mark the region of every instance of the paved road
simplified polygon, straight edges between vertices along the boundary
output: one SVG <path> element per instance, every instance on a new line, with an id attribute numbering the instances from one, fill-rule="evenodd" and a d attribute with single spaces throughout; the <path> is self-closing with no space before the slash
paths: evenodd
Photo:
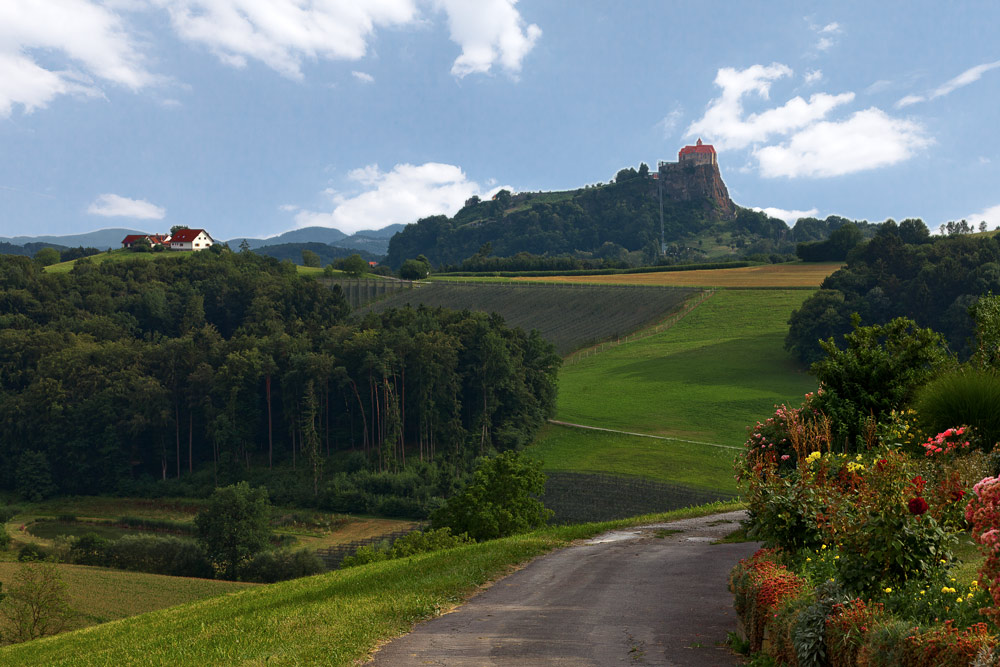
<path id="1" fill-rule="evenodd" d="M 738 560 L 751 554 L 759 545 L 752 543 L 711 545 L 712 541 L 736 529 L 743 511 L 613 532 L 554 552 L 501 580 L 453 612 L 421 624 L 413 632 L 384 646 L 368 664 L 372 667 L 410 667 L 424 665 L 459 667 L 567 666 L 664 665 L 737 665 L 736 658 L 719 645 L 736 626 L 731 596 L 726 589 L 727 573 Z M 681 532 L 664 536 L 669 529 Z"/>

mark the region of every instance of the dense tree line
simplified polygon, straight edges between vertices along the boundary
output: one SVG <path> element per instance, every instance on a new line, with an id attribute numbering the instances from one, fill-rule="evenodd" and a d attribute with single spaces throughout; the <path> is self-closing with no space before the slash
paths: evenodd
<path id="1" fill-rule="evenodd" d="M 404 260 L 424 254 L 434 266 L 464 271 L 521 270 L 551 270 L 551 266 L 595 262 L 607 267 L 621 265 L 649 265 L 663 259 L 660 252 L 661 230 L 656 182 L 642 164 L 639 169 L 619 170 L 614 182 L 568 192 L 511 194 L 505 190 L 488 202 L 473 196 L 452 218 L 441 215 L 429 217 L 407 226 L 390 240 L 386 263 L 396 270 Z M 733 252 L 739 256 L 795 256 L 796 245 L 823 242 L 851 220 L 832 215 L 824 220 L 808 217 L 799 219 L 793 228 L 761 211 L 737 207 L 735 220 L 714 220 L 708 201 L 683 202 L 663 200 L 663 238 L 668 245 L 667 259 L 672 263 L 705 261 L 703 253 L 694 240 L 699 237 L 728 234 Z M 855 220 L 850 229 L 860 235 L 859 240 L 873 236 L 879 225 Z M 825 246 L 812 254 L 826 262 Z"/>
<path id="2" fill-rule="evenodd" d="M 162 257 L 155 261 L 79 262 L 69 274 L 48 274 L 27 257 L 0 257 L 0 488 L 66 494 L 129 492 L 158 480 L 198 477 L 220 484 L 248 478 L 256 471 L 295 467 L 295 483 L 320 498 L 338 465 L 336 453 L 353 449 L 351 468 L 370 480 L 403 469 L 409 461 L 446 461 L 451 477 L 463 473 L 478 454 L 521 446 L 554 407 L 557 356 L 540 336 L 506 328 L 500 318 L 477 313 L 422 309 L 393 310 L 353 323 L 339 290 L 298 276 L 293 265 L 252 253 L 206 252 Z"/>
<path id="3" fill-rule="evenodd" d="M 792 315 L 785 345 L 803 362 L 810 363 L 823 356 L 818 341 L 833 337 L 838 339 L 851 330 L 851 315 L 857 313 L 865 325 L 885 324 L 898 317 L 905 317 L 945 335 L 951 351 L 967 355 L 974 325 L 968 311 L 981 295 L 991 292 L 1000 293 L 1000 241 L 995 237 L 961 234 L 932 238 L 921 221 L 905 221 L 899 225 L 887 220 L 870 241 L 858 245 L 849 253 L 846 266 L 826 279 L 817 293 L 811 297 Z"/>

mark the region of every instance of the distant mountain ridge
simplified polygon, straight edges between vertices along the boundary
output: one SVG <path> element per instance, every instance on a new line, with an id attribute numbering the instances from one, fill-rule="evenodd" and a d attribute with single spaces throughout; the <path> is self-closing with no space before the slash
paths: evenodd
<path id="1" fill-rule="evenodd" d="M 386 255 L 389 239 L 397 232 L 405 227 L 401 224 L 394 224 L 378 230 L 363 230 L 349 236 L 337 229 L 324 227 L 310 227 L 294 230 L 269 238 L 245 238 L 251 249 L 293 243 L 319 243 L 350 249 L 362 250 L 375 255 Z M 120 248 L 122 239 L 131 234 L 145 234 L 159 231 L 155 229 L 142 230 L 123 228 L 110 228 L 80 234 L 0 237 L 0 242 L 22 247 L 34 244 L 46 244 L 67 247 L 91 247 L 103 250 L 110 248 Z M 236 237 L 225 241 L 234 250 L 238 248 L 244 237 Z M 212 230 L 206 226 L 207 231 L 211 234 Z"/>

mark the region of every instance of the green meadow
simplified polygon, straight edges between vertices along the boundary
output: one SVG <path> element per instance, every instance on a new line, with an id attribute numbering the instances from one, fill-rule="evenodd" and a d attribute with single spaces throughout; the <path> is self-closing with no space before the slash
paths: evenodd
<path id="1" fill-rule="evenodd" d="M 670 437 L 693 442 L 668 441 L 552 426 L 542 431 L 530 450 L 551 471 L 587 472 L 637 476 L 695 487 L 735 491 L 731 463 L 735 451 L 695 443 L 708 443 L 739 448 L 745 439 L 747 426 L 769 415 L 777 403 L 796 401 L 815 388 L 815 380 L 795 364 L 782 347 L 789 316 L 811 293 L 803 290 L 719 290 L 667 331 L 575 360 L 560 369 L 557 420 L 610 429 Z"/>
<path id="2" fill-rule="evenodd" d="M 528 453 L 542 461 L 544 469 L 550 471 L 591 473 L 641 477 L 661 482 L 678 483 L 700 489 L 738 492 L 732 473 L 732 464 L 736 451 L 728 448 L 713 447 L 673 440 L 664 440 L 631 435 L 578 429 L 554 424 L 546 424 Z"/>

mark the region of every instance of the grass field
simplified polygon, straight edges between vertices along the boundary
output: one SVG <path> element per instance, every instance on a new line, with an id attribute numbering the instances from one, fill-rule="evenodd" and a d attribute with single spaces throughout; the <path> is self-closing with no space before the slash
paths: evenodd
<path id="1" fill-rule="evenodd" d="M 661 440 L 630 435 L 583 430 L 552 424 L 546 424 L 527 453 L 543 462 L 543 468 L 548 471 L 600 473 L 624 476 L 637 476 L 657 481 L 672 483 L 683 483 L 694 488 L 725 491 L 736 493 L 737 489 L 732 473 L 732 462 L 737 451 L 677 441 Z"/>
<path id="2" fill-rule="evenodd" d="M 382 642 L 409 631 L 414 623 L 449 610 L 488 582 L 508 572 L 521 563 L 561 545 L 614 528 L 738 509 L 731 503 L 627 520 L 553 528 L 522 536 L 475 544 L 395 561 L 382 562 L 237 592 L 226 596 L 198 601 L 39 641 L 0 649 L 0 663 L 8 667 L 23 665 L 207 665 L 318 664 L 344 666 L 359 664 Z"/>
<path id="3" fill-rule="evenodd" d="M 745 437 L 745 426 L 767 416 L 775 403 L 799 399 L 815 387 L 815 380 L 798 368 L 782 347 L 789 315 L 810 294 L 803 290 L 724 291 L 719 291 L 666 332 L 603 352 L 563 367 L 560 377 L 557 418 L 564 421 L 728 445 L 741 445 Z"/>
<path id="4" fill-rule="evenodd" d="M 564 355 L 581 346 L 624 335 L 664 318 L 677 309 L 695 292 L 689 289 L 645 287 L 596 287 L 496 284 L 457 284 L 441 282 L 428 284 L 417 289 L 401 291 L 374 304 L 371 308 L 378 310 L 410 304 L 496 312 L 503 316 L 507 324 L 528 330 L 536 329 L 555 345 L 558 353 Z"/>
<path id="5" fill-rule="evenodd" d="M 796 366 L 782 347 L 789 315 L 810 293 L 804 290 L 719 290 L 668 330 L 564 365 L 560 372 L 557 419 L 566 422 L 739 448 L 745 439 L 747 426 L 771 414 L 776 403 L 798 401 L 815 387 L 815 380 Z M 731 463 L 735 451 L 691 443 L 668 441 L 548 425 L 528 450 L 550 471 L 600 473 L 639 477 L 701 489 L 735 492 Z"/>
<path id="6" fill-rule="evenodd" d="M 701 287 L 819 287 L 821 281 L 841 267 L 841 263 L 819 263 L 813 264 L 788 263 L 725 269 L 680 271 L 669 271 L 653 273 L 620 274 L 587 276 L 560 276 L 512 278 L 513 282 L 544 282 L 565 283 L 674 286 Z"/>
<path id="7" fill-rule="evenodd" d="M 78 628 L 128 617 L 193 601 L 241 590 L 259 585 L 236 582 L 185 578 L 114 570 L 76 565 L 59 564 L 55 567 L 67 587 L 69 605 L 77 614 L 71 627 Z M 21 563 L 0 562 L 0 582 L 10 583 Z"/>

